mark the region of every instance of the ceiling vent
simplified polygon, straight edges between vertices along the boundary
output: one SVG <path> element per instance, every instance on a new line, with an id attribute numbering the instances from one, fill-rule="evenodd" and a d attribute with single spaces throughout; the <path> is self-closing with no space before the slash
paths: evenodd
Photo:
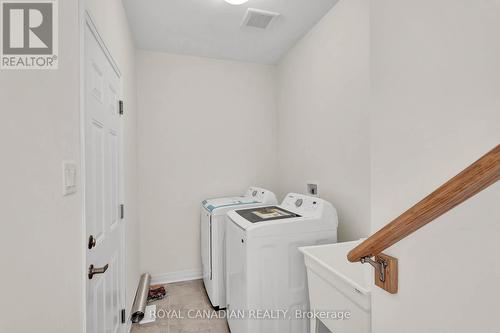
<path id="1" fill-rule="evenodd" d="M 250 27 L 262 29 L 267 29 L 280 14 L 278 13 L 261 10 L 257 9 L 249 8 L 247 11 L 242 24 L 243 27 Z"/>

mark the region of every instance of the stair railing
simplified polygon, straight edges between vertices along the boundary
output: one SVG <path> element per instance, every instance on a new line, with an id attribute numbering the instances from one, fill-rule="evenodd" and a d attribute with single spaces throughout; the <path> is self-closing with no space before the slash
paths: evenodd
<path id="1" fill-rule="evenodd" d="M 397 243 L 450 210 L 496 182 L 500 179 L 500 145 L 497 146 L 478 160 L 423 199 L 349 252 L 347 257 L 349 261 L 354 262 L 368 263 L 375 267 L 375 284 L 390 293 L 397 293 L 398 287 L 398 262 L 396 258 L 383 254 L 384 250 Z"/>

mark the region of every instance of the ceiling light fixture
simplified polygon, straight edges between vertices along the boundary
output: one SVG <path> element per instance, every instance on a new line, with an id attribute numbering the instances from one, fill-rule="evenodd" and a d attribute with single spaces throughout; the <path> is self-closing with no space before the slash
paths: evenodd
<path id="1" fill-rule="evenodd" d="M 232 5 L 240 5 L 245 3 L 249 1 L 247 0 L 224 0 L 228 3 Z"/>

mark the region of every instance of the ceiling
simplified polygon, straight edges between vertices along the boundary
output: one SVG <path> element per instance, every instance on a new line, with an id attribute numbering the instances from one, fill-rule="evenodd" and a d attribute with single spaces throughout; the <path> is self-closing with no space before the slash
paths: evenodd
<path id="1" fill-rule="evenodd" d="M 125 6 L 137 47 L 141 49 L 222 59 L 227 59 L 267 64 L 274 64 L 305 34 L 328 12 L 338 0 L 250 0 L 242 5 L 231 5 L 222 0 L 122 0 Z M 275 12 L 281 14 L 267 30 L 240 26 L 248 8 L 253 8 Z"/>

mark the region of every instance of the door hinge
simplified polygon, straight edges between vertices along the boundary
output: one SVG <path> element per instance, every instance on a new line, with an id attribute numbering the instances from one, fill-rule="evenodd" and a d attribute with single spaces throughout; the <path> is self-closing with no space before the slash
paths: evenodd
<path id="1" fill-rule="evenodd" d="M 120 219 L 124 219 L 124 204 L 121 204 L 120 207 Z"/>
<path id="2" fill-rule="evenodd" d="M 124 324 L 126 323 L 126 311 L 127 310 L 123 309 L 121 311 L 121 323 Z"/>
<path id="3" fill-rule="evenodd" d="M 121 115 L 125 114 L 124 113 L 123 101 L 121 99 L 119 102 L 119 114 Z"/>

